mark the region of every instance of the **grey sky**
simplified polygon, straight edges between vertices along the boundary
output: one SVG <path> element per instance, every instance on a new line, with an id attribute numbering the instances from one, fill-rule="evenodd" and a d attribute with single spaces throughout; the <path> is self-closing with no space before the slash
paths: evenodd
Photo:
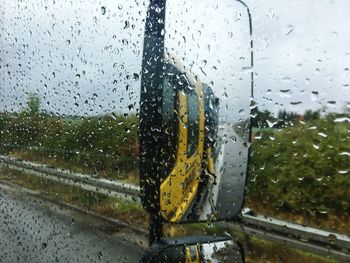
<path id="1" fill-rule="evenodd" d="M 18 110 L 24 106 L 29 93 L 37 92 L 42 99 L 44 108 L 50 111 L 67 114 L 98 114 L 111 111 L 126 112 L 131 103 L 138 107 L 142 49 L 144 20 L 146 12 L 146 4 L 140 1 L 66 1 L 62 0 L 50 1 L 32 1 L 28 0 L 20 3 L 9 1 L 0 5 L 0 66 L 0 110 Z M 348 14 L 350 2 L 346 0 L 330 1 L 247 0 L 253 16 L 255 63 L 255 99 L 260 108 L 276 112 L 284 107 L 288 110 L 301 112 L 309 108 L 317 109 L 324 106 L 333 111 L 340 111 L 350 100 L 350 45 L 350 18 Z M 105 15 L 102 8 L 106 7 Z"/>
<path id="2" fill-rule="evenodd" d="M 256 0 L 246 0 L 252 11 L 254 28 L 256 85 L 255 96 L 259 106 L 277 111 L 282 107 L 292 111 L 301 111 L 311 108 L 316 109 L 324 106 L 333 111 L 340 111 L 345 104 L 350 102 L 350 69 L 350 18 L 349 14 L 350 8 L 350 1 L 344 0 L 336 0 L 332 1 L 326 0 L 285 0 L 281 1 L 271 0 L 260 1 Z M 337 104 L 327 103 L 333 101 Z"/>

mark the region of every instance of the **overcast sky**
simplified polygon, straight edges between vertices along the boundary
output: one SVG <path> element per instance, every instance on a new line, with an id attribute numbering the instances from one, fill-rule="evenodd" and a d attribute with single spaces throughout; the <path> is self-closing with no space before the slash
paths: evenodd
<path id="1" fill-rule="evenodd" d="M 66 1 L 62 0 L 48 1 L 30 0 L 19 2 L 1 0 L 0 11 L 0 110 L 17 111 L 24 107 L 29 93 L 37 93 L 42 99 L 44 109 L 63 114 L 97 114 L 114 111 L 124 112 L 137 109 L 139 101 L 141 63 L 144 22 L 146 11 L 146 4 L 140 1 L 103 1 Z M 253 70 L 255 77 L 255 100 L 260 108 L 276 112 L 282 109 L 299 112 L 309 109 L 317 109 L 324 107 L 332 111 L 341 111 L 350 100 L 350 26 L 350 1 L 344 0 L 333 1 L 265 0 L 247 0 L 253 17 L 255 65 Z M 215 17 L 208 24 L 215 25 Z M 178 27 L 179 33 L 187 28 Z"/>

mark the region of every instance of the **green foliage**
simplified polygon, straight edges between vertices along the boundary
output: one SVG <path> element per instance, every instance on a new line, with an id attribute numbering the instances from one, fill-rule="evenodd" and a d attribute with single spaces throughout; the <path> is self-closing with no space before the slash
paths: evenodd
<path id="1" fill-rule="evenodd" d="M 24 112 L 16 116 L 8 116 L 7 120 L 3 123 L 1 132 L 2 136 L 1 140 L 2 144 L 0 145 L 7 145 L 15 147 L 23 146 L 36 145 L 40 142 L 40 136 L 43 132 L 45 128 L 45 120 L 42 116 L 38 115 L 30 115 Z"/>
<path id="2" fill-rule="evenodd" d="M 267 120 L 268 121 L 272 121 L 274 118 L 271 112 L 267 110 L 261 111 L 256 107 L 252 110 L 252 114 L 253 118 L 251 119 L 251 123 L 252 127 L 257 127 L 264 128 L 269 127 Z"/>
<path id="3" fill-rule="evenodd" d="M 316 120 L 320 118 L 320 111 L 318 111 L 306 110 L 304 114 L 304 120 L 307 121 Z"/>
<path id="4" fill-rule="evenodd" d="M 350 180 L 348 176 L 350 168 L 349 151 L 350 153 L 349 122 L 340 122 L 339 118 L 349 116 L 330 114 L 320 119 L 318 113 L 310 112 L 306 122 L 298 121 L 291 122 L 282 129 L 263 128 L 258 130 L 254 128 L 255 136 L 252 146 L 252 155 L 250 169 L 250 177 L 248 183 L 248 196 L 252 201 L 269 203 L 273 207 L 291 210 L 302 213 L 307 212 L 311 214 L 327 212 L 350 212 Z M 84 171 L 114 178 L 125 178 L 138 167 L 138 117 L 134 115 L 125 116 L 113 114 L 91 117 L 66 117 L 46 115 L 42 113 L 36 114 L 23 112 L 16 114 L 0 113 L 0 149 L 4 154 L 14 150 L 24 150 L 30 152 L 31 156 L 38 158 L 42 156 L 63 163 L 66 168 L 78 168 Z M 266 116 L 271 117 L 271 113 L 266 112 L 259 116 L 262 124 Z M 94 202 L 94 197 L 86 196 L 86 202 Z"/>
<path id="5" fill-rule="evenodd" d="M 23 150 L 30 151 L 33 157 L 38 157 L 43 156 L 52 157 L 57 161 L 65 162 L 69 168 L 74 167 L 80 167 L 82 171 L 88 171 L 92 173 L 98 174 L 102 173 L 112 175 L 126 177 L 129 172 L 134 171 L 138 163 L 138 118 L 134 115 L 124 116 L 112 114 L 108 114 L 100 117 L 86 117 L 67 121 L 62 117 L 39 114 L 31 114 L 27 112 L 21 112 L 23 113 L 10 115 L 0 114 L 0 126 L 1 130 L 0 145 L 2 152 L 6 152 L 14 150 Z"/>
<path id="6" fill-rule="evenodd" d="M 281 111 L 279 111 L 278 116 L 278 121 L 277 125 L 273 126 L 276 128 L 280 128 L 293 125 L 296 120 L 297 120 L 299 116 L 295 113 L 291 112 L 288 112 L 285 110 Z"/>
<path id="7" fill-rule="evenodd" d="M 349 153 L 350 145 L 349 122 L 335 122 L 337 116 L 330 114 L 324 118 L 320 118 L 307 122 L 300 122 L 292 126 L 280 130 L 274 129 L 256 134 L 252 147 L 252 153 L 250 171 L 250 178 L 248 184 L 248 194 L 250 198 L 259 202 L 266 202 L 273 207 L 309 213 L 327 213 L 350 212 L 350 181 L 349 177 L 350 163 Z"/>
<path id="8" fill-rule="evenodd" d="M 40 99 L 37 95 L 33 94 L 32 93 L 29 97 L 28 101 L 27 103 L 29 112 L 31 115 L 35 115 L 39 114 L 40 110 Z"/>
<path id="9" fill-rule="evenodd" d="M 83 192 L 83 194 L 81 194 L 81 189 L 77 189 L 75 192 L 79 197 L 79 204 L 84 206 L 89 205 L 97 204 L 102 202 L 107 199 L 107 197 L 106 195 L 93 192 Z"/>

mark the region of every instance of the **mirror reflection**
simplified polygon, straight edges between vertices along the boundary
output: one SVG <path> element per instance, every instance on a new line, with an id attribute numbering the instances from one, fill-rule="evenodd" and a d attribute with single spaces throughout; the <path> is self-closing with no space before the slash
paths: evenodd
<path id="1" fill-rule="evenodd" d="M 222 1 L 218 4 L 208 0 L 197 0 L 195 1 L 168 1 L 165 16 L 165 39 L 163 69 L 161 73 L 162 97 L 162 152 L 161 157 L 164 168 L 160 184 L 160 211 L 164 220 L 172 222 L 219 220 L 233 218 L 240 211 L 243 201 L 247 167 L 250 127 L 250 102 L 252 95 L 252 63 L 249 15 L 246 7 L 239 1 Z"/>
<path id="2" fill-rule="evenodd" d="M 163 263 L 229 263 L 243 263 L 243 254 L 240 245 L 235 241 L 227 237 L 219 236 L 214 237 L 202 236 L 193 236 L 191 237 L 182 237 L 178 238 L 164 239 L 152 246 L 146 253 L 140 262 L 145 263 L 154 262 Z"/>

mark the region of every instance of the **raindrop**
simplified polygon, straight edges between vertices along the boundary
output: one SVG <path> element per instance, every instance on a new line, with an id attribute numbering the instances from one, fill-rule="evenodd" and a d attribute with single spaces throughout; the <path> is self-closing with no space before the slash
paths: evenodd
<path id="1" fill-rule="evenodd" d="M 130 27 L 130 25 L 129 20 L 128 22 L 126 19 L 125 24 L 123 29 L 126 29 Z"/>
<path id="2" fill-rule="evenodd" d="M 102 257 L 103 255 L 101 251 L 98 251 L 97 253 L 99 261 L 100 260 L 102 260 Z"/>
<path id="3" fill-rule="evenodd" d="M 247 73 L 249 73 L 253 72 L 253 67 L 249 66 L 245 67 L 242 67 L 242 72 Z"/>
<path id="4" fill-rule="evenodd" d="M 291 34 L 294 30 L 294 26 L 292 25 L 288 25 L 286 28 L 286 33 L 285 34 L 286 36 Z"/>
<path id="5" fill-rule="evenodd" d="M 156 7 L 155 11 L 158 13 L 160 13 L 162 9 L 160 7 Z"/>
<path id="6" fill-rule="evenodd" d="M 336 103 L 336 101 L 327 101 L 327 103 L 330 107 L 334 107 Z"/>
<path id="7" fill-rule="evenodd" d="M 318 98 L 318 91 L 312 91 L 311 95 L 311 99 L 312 101 L 316 101 Z"/>
<path id="8" fill-rule="evenodd" d="M 101 14 L 104 15 L 106 14 L 106 8 L 107 7 L 103 6 L 101 8 Z"/>
<path id="9" fill-rule="evenodd" d="M 325 138 L 327 137 L 327 134 L 320 132 L 319 131 L 318 135 Z"/>
<path id="10" fill-rule="evenodd" d="M 281 89 L 280 92 L 285 93 L 291 92 L 290 91 L 290 89 Z"/>
<path id="11" fill-rule="evenodd" d="M 350 118 L 344 117 L 339 117 L 341 118 L 337 118 L 333 121 L 337 123 L 338 122 L 348 122 L 349 123 L 350 122 Z"/>
<path id="12" fill-rule="evenodd" d="M 265 121 L 268 123 L 269 128 L 273 128 L 273 125 L 274 127 L 277 123 L 278 125 L 278 121 L 274 122 L 271 122 L 268 120 Z"/>
<path id="13" fill-rule="evenodd" d="M 332 245 L 337 239 L 337 237 L 333 234 L 329 234 L 329 237 L 328 235 L 327 239 Z"/>
<path id="14" fill-rule="evenodd" d="M 313 149 L 314 147 L 317 151 L 320 147 L 319 144 L 313 144 Z"/>

